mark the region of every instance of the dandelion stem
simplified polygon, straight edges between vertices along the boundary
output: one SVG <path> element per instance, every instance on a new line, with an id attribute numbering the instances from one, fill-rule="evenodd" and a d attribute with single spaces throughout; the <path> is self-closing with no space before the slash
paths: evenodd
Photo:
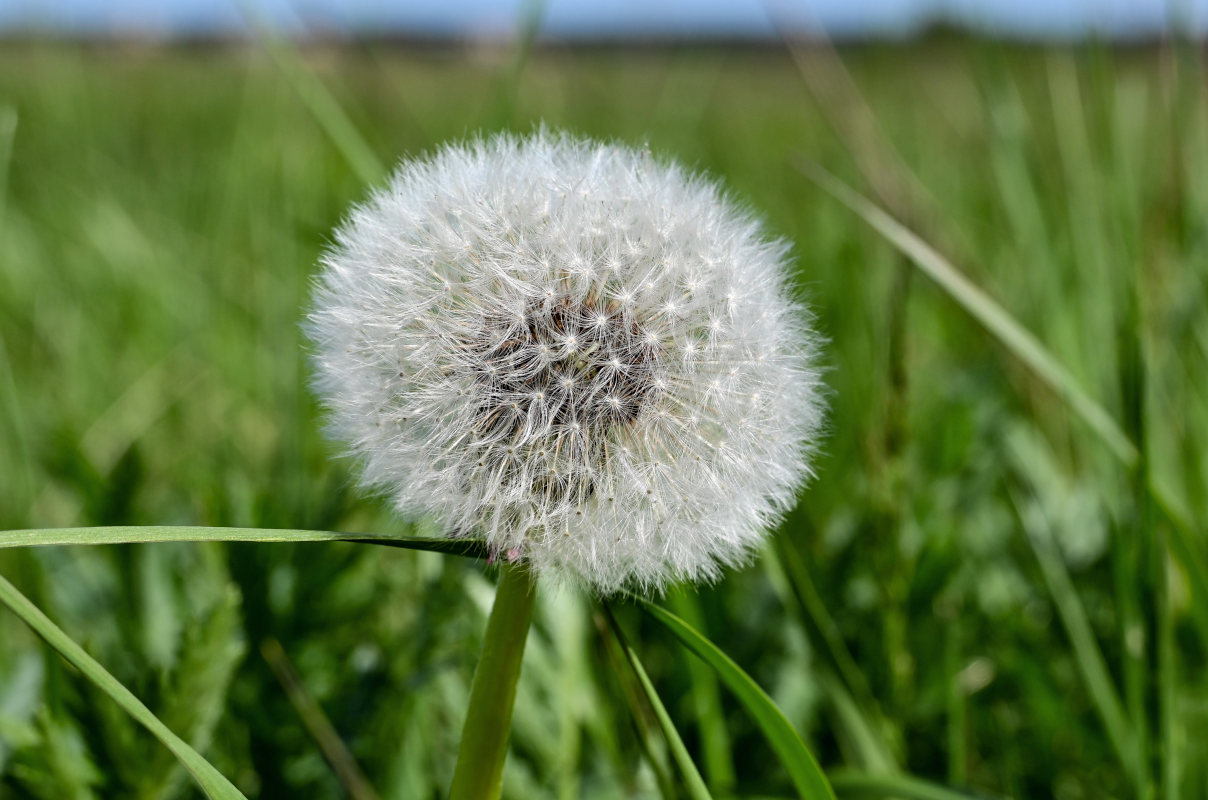
<path id="1" fill-rule="evenodd" d="M 532 617 L 536 592 L 534 576 L 526 566 L 505 563 L 487 628 L 482 651 L 474 676 L 468 710 L 449 796 L 450 800 L 495 800 L 500 797 L 503 765 L 506 756 L 515 692 L 527 635 Z"/>

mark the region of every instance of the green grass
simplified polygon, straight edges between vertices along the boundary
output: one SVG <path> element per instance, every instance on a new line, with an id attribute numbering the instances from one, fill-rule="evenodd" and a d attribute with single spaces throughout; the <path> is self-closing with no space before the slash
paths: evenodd
<path id="1" fill-rule="evenodd" d="M 419 534 L 353 491 L 350 468 L 321 437 L 299 327 L 316 258 L 332 228 L 381 165 L 480 130 L 548 124 L 640 144 L 715 173 L 795 244 L 801 284 L 827 337 L 832 413 L 819 474 L 761 562 L 692 597 L 692 622 L 769 693 L 835 780 L 838 796 L 946 796 L 901 774 L 1016 798 L 1208 798 L 1208 603 L 1202 582 L 1208 549 L 1208 123 L 1203 68 L 1194 49 L 1047 49 L 940 40 L 842 51 L 850 82 L 823 51 L 680 49 L 582 52 L 410 51 L 364 46 L 274 56 L 254 48 L 172 50 L 5 44 L 0 51 L 0 529 L 113 525 L 194 525 Z M 479 561 L 319 540 L 306 543 L 189 543 L 0 549 L 0 572 L 248 797 L 342 797 L 341 780 L 310 731 L 317 706 L 382 800 L 437 797 L 447 790 L 493 585 Z M 682 794 L 676 758 L 659 736 L 660 719 L 630 712 L 636 690 L 586 597 L 542 591 L 518 691 L 505 798 L 624 798 Z M 0 798 L 196 797 L 175 757 L 7 613 L 0 614 Z M 638 607 L 612 607 L 666 712 L 715 797 L 790 796 L 793 784 L 755 721 Z M 815 163 L 883 207 L 1002 308 L 1007 318 L 917 271 L 889 240 L 795 167 Z M 300 681 L 285 688 L 262 653 L 275 640 Z M 291 699 L 313 699 L 305 721 Z"/>

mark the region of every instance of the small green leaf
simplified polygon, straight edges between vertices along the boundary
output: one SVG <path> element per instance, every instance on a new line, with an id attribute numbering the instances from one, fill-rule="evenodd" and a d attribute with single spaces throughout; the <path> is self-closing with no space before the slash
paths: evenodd
<path id="1" fill-rule="evenodd" d="M 897 800 L 991 800 L 991 795 L 956 790 L 913 777 L 900 775 L 876 775 L 855 773 L 844 771 L 838 771 L 830 773 L 830 781 L 839 798 L 893 798 Z"/>
<path id="2" fill-rule="evenodd" d="M 711 795 L 702 777 L 696 767 L 673 722 L 661 701 L 638 656 L 625 637 L 609 606 L 605 602 L 604 609 L 614 635 L 642 689 L 657 719 L 670 748 L 673 757 L 680 771 L 689 796 L 695 800 L 713 800 Z"/>
<path id="3" fill-rule="evenodd" d="M 796 730 L 767 694 L 741 668 L 710 641 L 679 618 L 662 608 L 646 601 L 640 601 L 643 608 L 686 646 L 713 668 L 756 721 L 789 774 L 797 790 L 804 800 L 834 799 L 835 795 L 813 756 Z"/>
<path id="4" fill-rule="evenodd" d="M 246 800 L 245 796 L 194 749 L 170 730 L 135 696 L 4 578 L 0 576 L 0 600 L 68 661 L 111 698 L 127 713 L 160 740 L 180 761 L 211 800 Z"/>
<path id="5" fill-rule="evenodd" d="M 424 537 L 396 537 L 374 534 L 306 530 L 183 526 L 114 526 L 106 527 L 51 528 L 0 531 L 0 548 L 30 546 L 69 545 L 97 545 L 185 541 L 270 542 L 347 541 L 473 557 L 487 557 L 487 549 L 482 541 L 466 539 L 443 539 Z"/>

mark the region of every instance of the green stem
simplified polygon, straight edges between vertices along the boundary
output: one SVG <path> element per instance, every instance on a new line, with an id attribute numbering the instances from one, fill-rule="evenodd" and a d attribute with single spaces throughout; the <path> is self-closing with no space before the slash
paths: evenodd
<path id="1" fill-rule="evenodd" d="M 504 564 L 493 608 L 489 619 L 481 656 L 476 669 L 449 800 L 496 800 L 500 797 L 503 766 L 506 755 L 514 700 L 527 634 L 533 614 L 536 584 L 532 573 L 526 566 Z"/>

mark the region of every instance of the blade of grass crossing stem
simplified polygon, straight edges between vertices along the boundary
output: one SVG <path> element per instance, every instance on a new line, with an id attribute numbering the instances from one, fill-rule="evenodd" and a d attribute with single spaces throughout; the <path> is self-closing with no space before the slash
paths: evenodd
<path id="1" fill-rule="evenodd" d="M 625 657 L 657 719 L 679 770 L 689 796 L 695 800 L 712 800 L 712 796 L 689 754 L 674 724 L 659 697 L 636 652 L 627 641 L 610 607 L 605 602 L 604 609 L 612 631 Z"/>
<path id="2" fill-rule="evenodd" d="M 799 158 L 794 162 L 797 169 L 853 211 L 908 257 L 1066 402 L 1107 445 L 1110 451 L 1129 469 L 1135 468 L 1140 460 L 1139 449 L 1107 411 L 1084 391 L 1070 372 L 1026 329 L 998 303 L 961 273 L 946 259 L 915 234 L 876 205 L 816 164 Z M 1170 525 L 1170 546 L 1185 569 L 1195 601 L 1191 605 L 1200 631 L 1208 632 L 1208 566 L 1196 544 L 1189 516 L 1174 499 L 1174 493 L 1165 485 L 1157 481 L 1151 470 L 1146 481 L 1146 489 Z"/>
<path id="3" fill-rule="evenodd" d="M 874 775 L 841 771 L 830 773 L 830 780 L 839 798 L 894 798 L 898 800 L 991 800 L 990 796 L 983 793 L 969 793 L 935 784 L 913 777 L 898 775 Z"/>
<path id="4" fill-rule="evenodd" d="M 339 541 L 378 545 L 472 557 L 487 557 L 486 546 L 478 540 L 417 537 L 395 537 L 382 535 L 309 530 L 180 526 L 114 526 L 98 527 L 32 529 L 0 531 L 0 548 L 38 546 L 135 544 L 141 543 L 222 541 L 227 542 L 294 542 Z"/>
<path id="5" fill-rule="evenodd" d="M 136 697 L 9 582 L 0 576 L 0 600 L 63 657 L 113 700 L 128 714 L 147 729 L 174 754 L 211 800 L 246 800 L 245 796 L 194 749 L 169 729 Z"/>
<path id="6" fill-rule="evenodd" d="M 832 789 L 813 756 L 796 730 L 767 694 L 734 662 L 710 641 L 673 614 L 658 606 L 645 601 L 640 601 L 645 611 L 717 672 L 718 676 L 737 697 L 757 723 L 788 773 L 801 797 L 807 800 L 820 800 L 835 797 Z"/>

